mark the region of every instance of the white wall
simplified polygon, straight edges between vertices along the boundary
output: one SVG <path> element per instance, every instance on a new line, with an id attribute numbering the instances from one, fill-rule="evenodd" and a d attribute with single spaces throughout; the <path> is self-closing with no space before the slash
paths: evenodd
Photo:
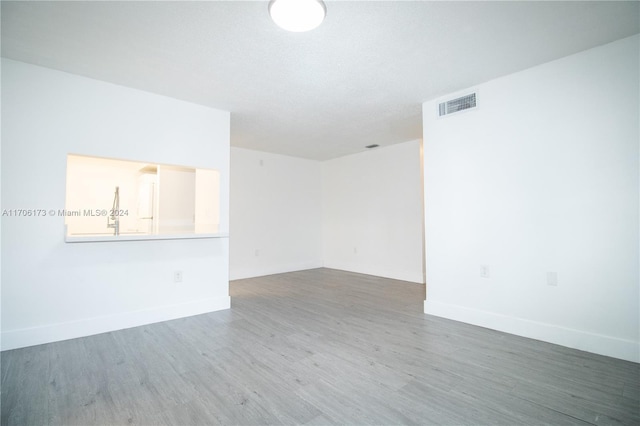
<path id="1" fill-rule="evenodd" d="M 320 162 L 238 148 L 231 148 L 231 209 L 230 250 L 230 275 L 232 279 L 238 279 L 284 272 L 322 267 L 322 245 L 321 167 Z"/>
<path id="2" fill-rule="evenodd" d="M 70 244 L 64 242 L 64 217 L 4 217 L 2 221 L 2 350 L 86 335 L 184 316 L 228 308 L 228 239 L 150 241 Z M 69 74 L 3 59 L 2 66 L 2 209 L 63 209 L 65 197 L 65 155 L 72 153 L 218 169 L 221 173 L 221 232 L 228 231 L 229 113 Z M 173 272 L 183 270 L 183 283 L 173 283 Z"/>
<path id="3" fill-rule="evenodd" d="M 3 223 L 2 216 L 0 213 L 0 352 L 2 348 L 2 332 L 1 334 L 2 326 L 2 274 L 3 276 L 2 267 L 3 258 L 2 255 L 2 229 Z M 0 102 L 0 178 L 2 175 L 2 132 L 2 102 Z M 0 57 L 0 99 L 1 101 L 2 89 L 2 64 L 4 59 Z M 1 180 L 0 183 L 0 209 L 1 211 L 2 189 Z M 1 358 L 1 352 L 0 354 L 0 360 Z M 1 23 L 1 16 L 0 21 Z"/>
<path id="4" fill-rule="evenodd" d="M 422 217 L 422 201 L 420 141 L 415 140 L 323 162 L 323 221 L 324 263 L 326 267 L 414 282 L 423 283 Z"/>
<path id="5" fill-rule="evenodd" d="M 196 176 L 195 169 L 183 169 L 159 165 L 158 170 L 158 226 L 160 234 L 167 233 L 191 233 L 195 232 L 195 208 L 196 200 L 195 196 Z"/>
<path id="6" fill-rule="evenodd" d="M 427 298 L 424 312 L 610 356 L 639 361 L 639 142 L 639 37 L 635 36 L 479 85 L 479 109 L 436 119 L 437 99 L 423 104 Z M 547 286 L 547 272 L 557 272 L 558 286 Z M 489 265 L 490 278 L 480 278 L 480 265 Z"/>
<path id="7" fill-rule="evenodd" d="M 219 231 L 220 213 L 220 173 L 214 170 L 196 169 L 195 188 L 195 233 L 215 233 Z"/>

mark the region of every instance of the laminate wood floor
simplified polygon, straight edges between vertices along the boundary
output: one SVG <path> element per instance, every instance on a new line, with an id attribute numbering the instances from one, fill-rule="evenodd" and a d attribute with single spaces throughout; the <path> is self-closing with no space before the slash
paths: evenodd
<path id="1" fill-rule="evenodd" d="M 96 425 L 119 424 L 152 425 L 370 424 L 519 425 L 616 424 L 639 425 L 640 373 L 639 365 L 426 315 L 421 312 L 425 286 L 329 269 L 317 269 L 231 282 L 232 310 L 223 311 L 78 339 L 3 352 L 1 360 L 1 425 Z"/>

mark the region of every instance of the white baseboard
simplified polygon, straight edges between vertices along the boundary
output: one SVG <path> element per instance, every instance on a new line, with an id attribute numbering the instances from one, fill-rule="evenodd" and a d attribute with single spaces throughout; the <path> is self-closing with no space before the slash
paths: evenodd
<path id="1" fill-rule="evenodd" d="M 262 268 L 239 270 L 231 267 L 230 272 L 230 281 L 284 273 L 320 268 L 325 267 L 329 269 L 333 269 L 375 276 L 397 280 L 411 282 L 420 284 L 424 284 L 424 280 L 422 274 L 400 273 L 388 273 L 385 271 L 373 270 L 365 268 L 354 268 L 349 265 L 335 264 L 331 265 L 313 262 L 315 263 L 309 263 L 290 265 L 278 265 L 274 267 Z"/>
<path id="2" fill-rule="evenodd" d="M 538 322 L 470 308 L 433 301 L 425 300 L 424 305 L 424 313 L 488 328 L 504 332 L 598 354 L 635 362 L 640 362 L 640 346 L 639 342 L 567 328 L 550 324 Z"/>
<path id="3" fill-rule="evenodd" d="M 233 266 L 230 269 L 230 281 L 236 280 L 252 278 L 277 274 L 313 269 L 322 268 L 324 264 L 315 262 L 309 262 L 311 263 L 291 264 L 272 266 L 265 268 L 248 268 L 244 270 L 234 270 Z"/>
<path id="4" fill-rule="evenodd" d="M 2 350 L 8 350 L 82 337 L 154 323 L 206 313 L 230 308 L 230 296 L 219 298 L 213 298 L 137 311 L 127 312 L 112 315 L 90 318 L 81 320 L 2 332 Z"/>
<path id="5" fill-rule="evenodd" d="M 410 282 L 420 284 L 424 284 L 424 280 L 422 272 L 414 272 L 414 273 L 403 271 L 395 271 L 391 272 L 387 270 L 381 269 L 364 267 L 344 264 L 336 263 L 332 264 L 325 264 L 324 267 L 338 270 L 357 273 L 402 281 Z"/>

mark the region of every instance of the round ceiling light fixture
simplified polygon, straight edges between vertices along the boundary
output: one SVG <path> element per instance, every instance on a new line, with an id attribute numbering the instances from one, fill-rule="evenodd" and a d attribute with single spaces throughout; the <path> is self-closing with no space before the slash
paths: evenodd
<path id="1" fill-rule="evenodd" d="M 278 26 L 285 30 L 293 32 L 303 32 L 311 30 L 319 26 L 322 22 L 326 14 L 326 8 L 324 4 L 321 0 L 271 0 L 269 4 L 269 12 L 272 19 Z"/>

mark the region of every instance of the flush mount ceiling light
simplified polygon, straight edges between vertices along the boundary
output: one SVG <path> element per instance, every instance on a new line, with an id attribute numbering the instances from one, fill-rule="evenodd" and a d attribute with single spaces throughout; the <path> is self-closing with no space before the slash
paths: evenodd
<path id="1" fill-rule="evenodd" d="M 271 0 L 269 4 L 269 12 L 272 19 L 279 27 L 288 31 L 295 32 L 303 32 L 311 30 L 319 26 L 322 22 L 326 14 L 326 8 L 324 4 L 321 0 Z"/>

